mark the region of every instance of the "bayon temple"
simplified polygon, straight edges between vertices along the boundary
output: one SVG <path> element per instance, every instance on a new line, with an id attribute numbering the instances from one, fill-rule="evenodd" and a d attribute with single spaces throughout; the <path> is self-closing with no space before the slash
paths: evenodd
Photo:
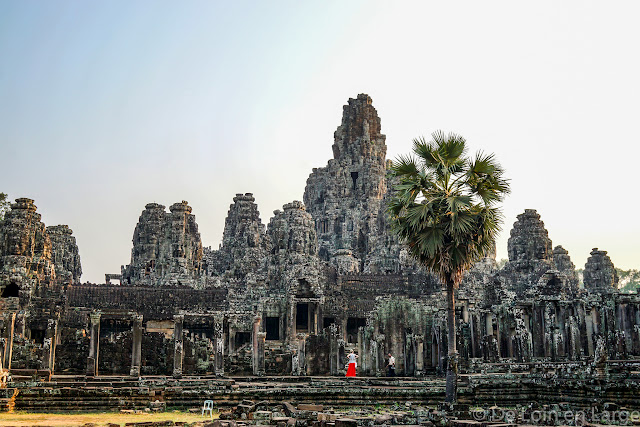
<path id="1" fill-rule="evenodd" d="M 359 353 L 358 376 L 383 376 L 388 352 L 397 359 L 397 375 L 404 377 L 438 376 L 445 371 L 447 345 L 445 297 L 442 285 L 413 261 L 390 230 L 385 212 L 386 200 L 393 191 L 381 122 L 369 96 L 362 94 L 343 107 L 342 122 L 334 133 L 333 156 L 325 166 L 312 169 L 301 201 L 289 201 L 264 224 L 252 194 L 237 194 L 230 205 L 219 250 L 203 247 L 195 214 L 185 200 L 168 207 L 153 202 L 146 205 L 135 228 L 129 264 L 106 275 L 104 284 L 80 283 L 81 266 L 75 239 L 68 225 L 44 226 L 32 199 L 17 198 L 0 226 L 0 364 L 5 372 L 31 371 L 91 378 L 103 376 L 164 376 L 171 379 L 201 374 L 220 377 L 249 376 L 344 376 L 346 355 L 353 348 Z M 457 334 L 461 373 L 516 372 L 519 366 L 532 373 L 536 366 L 573 366 L 584 379 L 614 375 L 640 357 L 640 299 L 638 294 L 619 293 L 614 265 L 605 251 L 594 249 L 586 264 L 581 284 L 567 250 L 554 246 L 537 211 L 528 209 L 517 217 L 508 241 L 508 263 L 499 269 L 493 252 L 488 254 L 467 273 L 456 296 Z"/>

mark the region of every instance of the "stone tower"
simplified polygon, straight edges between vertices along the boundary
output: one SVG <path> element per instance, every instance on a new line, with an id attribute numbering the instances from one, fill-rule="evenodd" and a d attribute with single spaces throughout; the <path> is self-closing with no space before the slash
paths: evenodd
<path id="1" fill-rule="evenodd" d="M 203 251 L 197 224 L 191 208 L 186 201 L 171 205 L 169 213 L 165 212 L 165 206 L 155 203 L 148 203 L 141 215 L 134 231 L 131 263 L 122 269 L 122 281 L 129 284 L 154 285 L 167 283 L 182 284 L 192 283 L 193 279 L 199 277 L 201 271 Z"/>
<path id="2" fill-rule="evenodd" d="M 537 266 L 540 261 L 545 261 L 552 262 L 553 256 L 552 243 L 548 236 L 548 232 L 540 219 L 540 215 L 534 209 L 526 209 L 524 213 L 519 215 L 508 240 L 508 248 L 509 262 L 518 270 L 525 271 L 529 271 Z"/>
<path id="3" fill-rule="evenodd" d="M 387 190 L 386 173 L 386 152 L 385 135 L 381 134 L 380 120 L 369 96 L 361 93 L 356 99 L 349 99 L 348 104 L 344 106 L 342 122 L 334 133 L 333 156 L 324 168 L 314 168 L 307 181 L 304 196 L 304 202 L 314 219 L 318 238 L 318 253 L 320 258 L 337 266 L 346 266 L 350 273 L 364 271 L 371 260 L 371 255 L 376 247 L 385 243 L 383 239 L 386 232 L 384 217 L 383 199 Z"/>
<path id="4" fill-rule="evenodd" d="M 598 248 L 594 248 L 591 252 L 584 269 L 583 276 L 583 280 L 585 288 L 591 291 L 600 292 L 612 291 L 617 289 L 619 279 L 613 263 L 605 251 L 598 250 Z"/>
<path id="5" fill-rule="evenodd" d="M 68 225 L 59 225 L 46 228 L 52 243 L 52 256 L 55 267 L 57 279 L 62 282 L 75 284 L 80 282 L 82 271 L 78 247 L 74 236 Z"/>
<path id="6" fill-rule="evenodd" d="M 52 261 L 52 243 L 35 205 L 33 199 L 19 198 L 11 206 L 11 210 L 6 213 L 4 220 L 0 222 L 0 294 L 4 297 L 20 297 L 21 306 L 28 303 L 33 292 L 38 285 L 52 282 L 56 279 L 55 268 Z"/>
<path id="7" fill-rule="evenodd" d="M 222 242 L 220 250 L 212 252 L 209 261 L 212 265 L 208 267 L 210 275 L 220 275 L 225 273 L 233 277 L 242 278 L 251 272 L 256 272 L 264 264 L 268 249 L 268 242 L 266 236 L 265 227 L 261 220 L 257 205 L 252 193 L 238 194 L 232 199 L 234 203 L 230 206 L 225 223 Z"/>
<path id="8" fill-rule="evenodd" d="M 521 294 L 537 284 L 542 275 L 548 271 L 554 269 L 552 242 L 544 225 L 540 219 L 540 215 L 533 209 L 526 209 L 523 213 L 518 215 L 511 231 L 508 241 L 508 253 L 509 259 L 504 268 L 500 271 L 500 275 L 507 288 Z"/>

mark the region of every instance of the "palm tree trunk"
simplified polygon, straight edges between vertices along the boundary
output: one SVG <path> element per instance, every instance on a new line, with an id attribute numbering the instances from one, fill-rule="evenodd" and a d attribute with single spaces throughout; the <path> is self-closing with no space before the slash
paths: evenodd
<path id="1" fill-rule="evenodd" d="M 456 346 L 455 312 L 454 289 L 454 284 L 452 280 L 448 280 L 446 286 L 447 311 L 448 329 L 448 334 L 447 338 L 448 344 L 448 354 L 446 378 L 446 395 L 445 402 L 450 403 L 454 403 L 457 398 L 457 387 L 458 365 Z"/>

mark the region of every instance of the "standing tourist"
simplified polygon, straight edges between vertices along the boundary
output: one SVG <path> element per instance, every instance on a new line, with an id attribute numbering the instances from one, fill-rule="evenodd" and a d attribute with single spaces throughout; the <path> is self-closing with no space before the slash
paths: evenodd
<path id="1" fill-rule="evenodd" d="M 395 359 L 390 352 L 388 355 L 388 361 L 387 365 L 388 369 L 388 373 L 387 376 L 390 377 L 395 377 Z"/>
<path id="2" fill-rule="evenodd" d="M 348 355 L 348 367 L 346 375 L 348 377 L 355 377 L 356 375 L 356 370 L 357 364 L 356 360 L 358 357 L 357 353 L 356 355 L 353 349 L 352 349 Z"/>

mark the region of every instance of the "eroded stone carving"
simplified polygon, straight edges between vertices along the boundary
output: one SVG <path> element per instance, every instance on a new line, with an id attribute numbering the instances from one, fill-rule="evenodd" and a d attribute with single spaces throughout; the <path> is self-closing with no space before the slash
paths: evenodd
<path id="1" fill-rule="evenodd" d="M 52 260 L 55 266 L 56 276 L 62 281 L 66 283 L 79 283 L 82 271 L 79 253 L 75 238 L 72 234 L 72 230 L 66 225 L 58 225 L 46 228 L 50 237 L 52 245 Z"/>
<path id="2" fill-rule="evenodd" d="M 202 263 L 203 251 L 195 216 L 191 214 L 192 209 L 186 201 L 171 205 L 169 213 L 165 212 L 165 207 L 156 203 L 150 203 L 146 205 L 134 232 L 131 259 L 131 263 L 122 269 L 122 280 L 130 284 L 149 285 L 165 284 L 188 285 L 200 276 Z"/>
<path id="3" fill-rule="evenodd" d="M 606 251 L 602 251 L 595 247 L 591 252 L 584 269 L 583 278 L 585 288 L 594 291 L 609 291 L 617 289 L 618 277 L 613 264 Z"/>

